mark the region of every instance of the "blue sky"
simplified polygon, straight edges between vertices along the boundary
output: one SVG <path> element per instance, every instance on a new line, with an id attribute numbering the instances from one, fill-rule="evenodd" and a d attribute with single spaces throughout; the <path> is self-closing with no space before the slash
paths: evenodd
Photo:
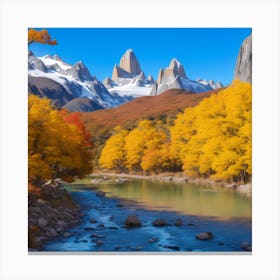
<path id="1" fill-rule="evenodd" d="M 29 46 L 29 49 L 33 51 L 35 55 L 40 56 L 48 54 L 52 55 L 57 54 L 66 62 L 72 64 L 78 61 L 83 61 L 93 75 L 102 81 L 106 77 L 111 76 L 114 64 L 119 64 L 120 58 L 129 47 L 133 49 L 142 69 L 146 75 L 152 74 L 155 79 L 157 79 L 159 69 L 167 67 L 172 58 L 176 58 L 183 63 L 187 76 L 192 79 L 202 78 L 207 80 L 222 81 L 223 85 L 228 85 L 232 81 L 237 55 L 242 42 L 251 32 L 251 28 L 50 28 L 46 27 L 52 37 L 58 41 L 58 46 L 52 46 L 35 43 Z"/>

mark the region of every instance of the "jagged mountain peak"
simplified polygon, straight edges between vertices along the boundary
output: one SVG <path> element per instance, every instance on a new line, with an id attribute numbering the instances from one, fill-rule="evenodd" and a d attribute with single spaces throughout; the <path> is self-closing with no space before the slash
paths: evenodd
<path id="1" fill-rule="evenodd" d="M 84 63 L 81 61 L 79 61 L 75 63 L 73 67 L 74 67 L 79 70 L 80 69 L 87 69 L 88 70 Z"/>
<path id="2" fill-rule="evenodd" d="M 126 50 L 125 54 L 129 54 L 134 53 L 134 50 L 130 48 Z"/>
<path id="3" fill-rule="evenodd" d="M 113 80 L 117 80 L 119 78 L 132 78 L 140 74 L 141 74 L 142 70 L 133 50 L 131 49 L 127 49 L 125 53 L 121 57 L 119 65 L 115 65 L 113 69 L 112 78 Z"/>
<path id="4" fill-rule="evenodd" d="M 174 77 L 179 76 L 185 78 L 186 78 L 186 76 L 183 64 L 176 58 L 172 58 L 174 59 L 171 59 L 169 66 L 166 70 L 171 69 L 170 73 L 171 72 L 172 73 Z"/>
<path id="5" fill-rule="evenodd" d="M 169 65 L 170 68 L 173 68 L 182 66 L 182 63 L 176 58 L 172 58 Z"/>
<path id="6" fill-rule="evenodd" d="M 60 61 L 64 62 L 56 53 L 53 57 L 54 60 Z"/>

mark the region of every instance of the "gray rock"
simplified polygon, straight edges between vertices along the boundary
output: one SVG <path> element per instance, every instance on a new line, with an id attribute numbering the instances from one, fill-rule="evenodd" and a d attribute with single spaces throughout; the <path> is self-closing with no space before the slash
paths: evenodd
<path id="1" fill-rule="evenodd" d="M 67 226 L 68 228 L 68 225 L 65 221 L 61 220 L 58 220 L 57 223 L 58 226 L 66 228 Z"/>
<path id="2" fill-rule="evenodd" d="M 247 242 L 242 242 L 241 244 L 241 248 L 246 251 L 252 251 L 252 245 Z"/>
<path id="3" fill-rule="evenodd" d="M 37 201 L 37 204 L 42 205 L 48 204 L 49 203 L 45 200 L 41 199 L 37 199 L 36 203 Z"/>
<path id="4" fill-rule="evenodd" d="M 167 245 L 162 247 L 173 250 L 178 251 L 181 249 L 177 246 L 175 246 Z"/>
<path id="5" fill-rule="evenodd" d="M 252 34 L 251 34 L 244 40 L 239 51 L 238 57 L 237 58 L 235 70 L 234 75 L 234 79 L 238 79 L 244 82 L 252 83 Z"/>
<path id="6" fill-rule="evenodd" d="M 195 239 L 204 240 L 208 240 L 213 238 L 213 234 L 210 232 L 201 232 L 203 233 L 198 233 L 195 237 L 197 238 Z"/>
<path id="7" fill-rule="evenodd" d="M 140 227 L 142 226 L 141 222 L 138 217 L 134 215 L 131 215 L 127 217 L 125 221 L 125 224 L 127 228 Z"/>
<path id="8" fill-rule="evenodd" d="M 119 228 L 116 226 L 109 226 L 106 228 L 111 229 L 115 230 Z"/>
<path id="9" fill-rule="evenodd" d="M 90 234 L 90 238 L 102 238 L 105 236 L 100 235 L 96 233 L 95 233 L 91 235 Z"/>
<path id="10" fill-rule="evenodd" d="M 105 197 L 106 193 L 102 191 L 97 191 L 96 196 L 101 197 Z"/>
<path id="11" fill-rule="evenodd" d="M 102 246 L 103 245 L 103 241 L 99 240 L 95 240 L 97 241 L 95 242 L 97 246 Z"/>
<path id="12" fill-rule="evenodd" d="M 40 227 L 44 227 L 48 225 L 48 221 L 47 220 L 43 218 L 39 218 L 38 221 L 38 226 Z"/>
<path id="13" fill-rule="evenodd" d="M 56 231 L 59 233 L 63 231 L 64 229 L 64 228 L 59 226 L 59 227 L 56 228 Z"/>
<path id="14" fill-rule="evenodd" d="M 96 230 L 92 227 L 85 227 L 84 230 L 87 231 L 91 231 Z"/>
<path id="15" fill-rule="evenodd" d="M 163 219 L 157 219 L 153 221 L 153 226 L 157 227 L 161 227 L 166 226 L 168 225 L 166 221 Z"/>
<path id="16" fill-rule="evenodd" d="M 182 219 L 178 219 L 176 220 L 174 225 L 177 226 L 182 226 L 183 222 Z"/>
<path id="17" fill-rule="evenodd" d="M 69 232 L 65 232 L 63 235 L 63 237 L 67 238 L 71 236 L 72 234 Z"/>
<path id="18" fill-rule="evenodd" d="M 252 184 L 250 183 L 248 184 L 246 184 L 238 186 L 237 189 L 239 192 L 250 195 L 252 192 Z"/>
<path id="19" fill-rule="evenodd" d="M 236 190 L 238 186 L 235 184 L 227 184 L 226 187 L 228 189 Z"/>
<path id="20" fill-rule="evenodd" d="M 58 235 L 58 234 L 55 229 L 51 228 L 49 228 L 46 233 L 47 236 L 50 237 L 54 237 Z"/>
<path id="21" fill-rule="evenodd" d="M 97 220 L 96 219 L 92 219 L 91 218 L 90 223 L 97 223 Z"/>
<path id="22" fill-rule="evenodd" d="M 153 243 L 159 241 L 159 238 L 155 237 L 148 240 L 149 243 Z"/>

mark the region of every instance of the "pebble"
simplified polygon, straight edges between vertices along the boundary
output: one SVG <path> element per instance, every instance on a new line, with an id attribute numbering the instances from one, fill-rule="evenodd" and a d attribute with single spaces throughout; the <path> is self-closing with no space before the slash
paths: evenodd
<path id="1" fill-rule="evenodd" d="M 183 223 L 182 219 L 178 219 L 176 220 L 174 225 L 177 226 L 182 226 L 183 224 Z"/>
<path id="2" fill-rule="evenodd" d="M 213 238 L 213 234 L 210 232 L 204 232 L 196 234 L 196 239 L 203 240 L 208 240 Z"/>
<path id="3" fill-rule="evenodd" d="M 95 242 L 97 246 L 102 246 L 103 244 L 104 243 L 100 240 L 96 240 L 96 242 Z"/>

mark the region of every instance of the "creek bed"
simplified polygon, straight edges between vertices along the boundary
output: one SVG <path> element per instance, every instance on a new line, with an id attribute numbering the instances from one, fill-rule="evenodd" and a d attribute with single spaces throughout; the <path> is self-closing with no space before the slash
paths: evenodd
<path id="1" fill-rule="evenodd" d="M 75 201 L 80 205 L 83 215 L 80 224 L 68 231 L 70 236 L 56 238 L 45 244 L 43 251 L 88 252 L 245 252 L 244 243 L 251 244 L 252 235 L 251 218 L 251 199 L 234 192 L 217 189 L 208 189 L 189 184 L 175 184 L 171 182 L 157 182 L 150 180 L 133 180 L 117 183 L 113 180 L 106 180 L 98 184 L 91 183 L 92 177 L 87 180 L 66 186 L 71 193 Z M 125 228 L 125 218 L 130 215 L 136 215 L 140 220 L 143 226 L 135 228 Z M 202 232 L 211 232 L 214 237 L 209 240 L 198 240 L 195 235 Z M 165 221 L 167 225 L 160 227 L 155 227 L 152 222 L 159 218 Z M 105 197 L 97 195 L 98 191 L 105 192 Z M 175 224 L 179 218 L 183 225 L 176 226 Z"/>

